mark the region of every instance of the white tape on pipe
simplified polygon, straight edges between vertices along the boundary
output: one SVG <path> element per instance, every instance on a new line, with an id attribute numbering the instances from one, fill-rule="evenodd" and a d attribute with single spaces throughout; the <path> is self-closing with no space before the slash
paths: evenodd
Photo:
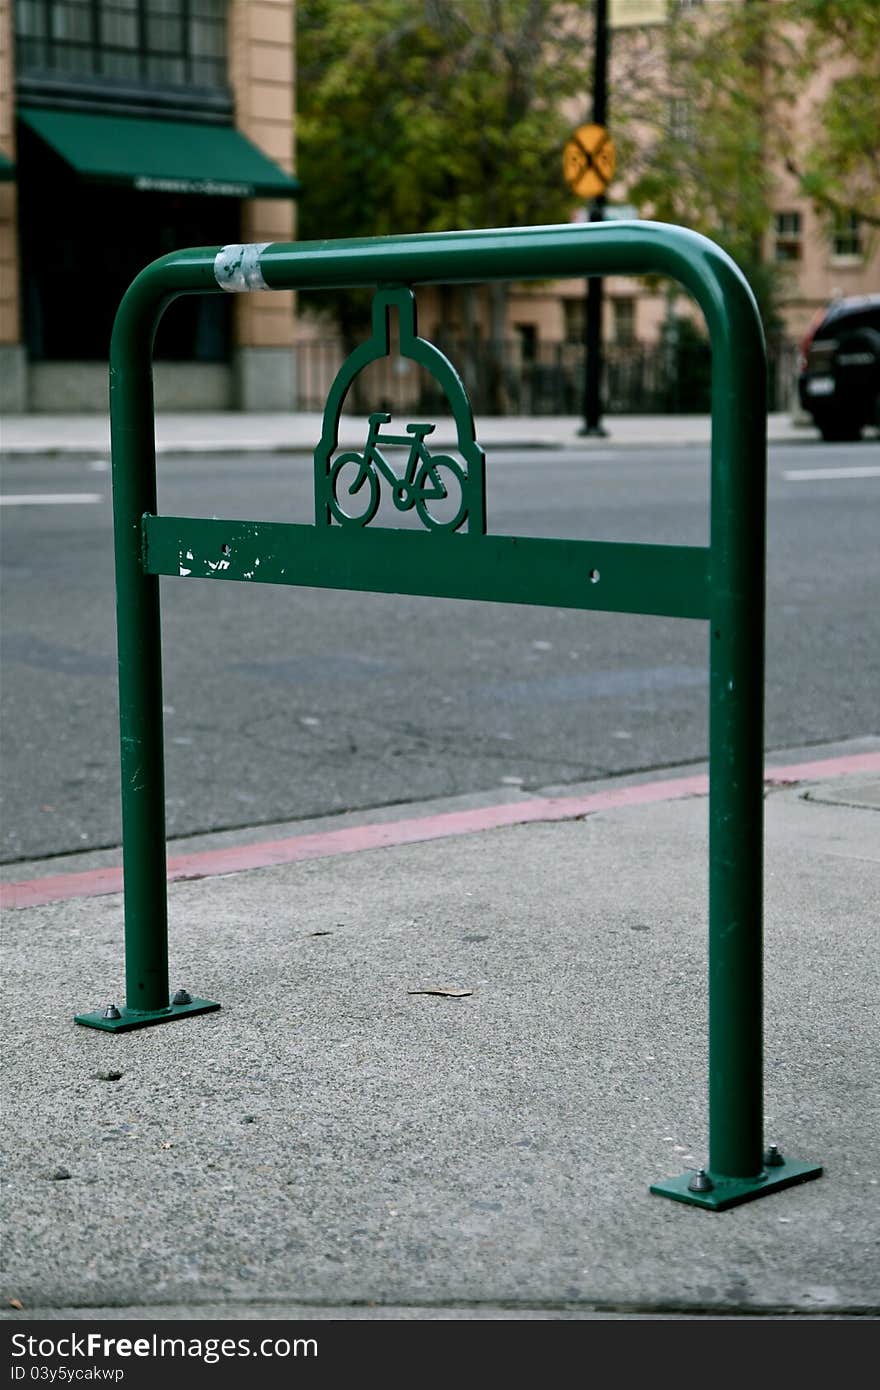
<path id="1" fill-rule="evenodd" d="M 214 259 L 214 274 L 219 287 L 228 292 L 239 292 L 268 289 L 260 268 L 260 258 L 263 251 L 272 243 L 251 243 L 249 244 L 230 244 L 221 248 Z"/>

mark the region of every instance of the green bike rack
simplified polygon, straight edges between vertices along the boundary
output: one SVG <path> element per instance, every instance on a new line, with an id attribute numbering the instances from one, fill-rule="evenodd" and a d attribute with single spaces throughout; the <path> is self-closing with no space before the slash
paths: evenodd
<path id="1" fill-rule="evenodd" d="M 124 867 L 126 1006 L 77 1016 L 78 1023 L 115 1032 L 141 1027 L 220 1007 L 181 990 L 169 998 L 159 575 L 167 575 L 485 600 L 701 619 L 709 624 L 710 740 L 709 945 L 709 1168 L 651 1185 L 651 1192 L 708 1209 L 722 1209 L 818 1176 L 822 1167 L 794 1161 L 763 1144 L 762 971 L 763 847 L 763 730 L 766 472 L 765 349 L 755 300 L 740 270 L 716 244 L 684 228 L 649 222 L 536 227 L 330 242 L 183 249 L 149 264 L 129 286 L 116 317 L 109 357 L 117 604 Z M 486 534 L 485 463 L 464 386 L 445 356 L 417 334 L 412 286 L 420 284 L 618 275 L 668 275 L 689 290 L 704 312 L 712 347 L 711 525 L 708 548 L 493 536 Z M 343 365 L 329 394 L 315 460 L 315 526 L 158 516 L 151 350 L 160 315 L 178 294 L 340 288 L 375 286 L 372 334 Z M 407 510 L 418 500 L 422 530 L 370 527 L 372 495 L 378 476 L 366 454 L 348 453 L 345 486 L 337 466 L 338 422 L 347 391 L 359 370 L 390 351 L 389 319 L 399 315 L 400 351 L 433 373 L 446 393 L 457 426 L 459 462 L 436 456 L 395 492 L 395 505 Z M 439 467 L 464 496 L 450 523 L 435 518 L 426 497 L 445 495 Z"/>

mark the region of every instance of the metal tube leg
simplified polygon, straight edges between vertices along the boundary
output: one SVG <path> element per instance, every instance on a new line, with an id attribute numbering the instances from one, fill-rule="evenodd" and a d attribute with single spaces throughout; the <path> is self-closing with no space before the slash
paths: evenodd
<path id="1" fill-rule="evenodd" d="M 179 991 L 169 999 L 161 631 L 159 579 L 144 572 L 142 518 L 157 511 L 151 352 L 155 325 L 168 297 L 159 299 L 136 280 L 119 308 L 111 346 L 111 408 L 114 526 L 116 573 L 125 936 L 126 1005 L 121 1011 L 114 1003 L 98 1013 L 77 1016 L 77 1022 L 109 1031 L 125 1031 L 220 1006 Z"/>
<path id="2" fill-rule="evenodd" d="M 126 1003 L 128 1010 L 146 1011 L 166 1009 L 169 1003 L 161 646 L 158 580 L 140 573 L 139 555 L 135 565 L 125 566 L 131 572 L 119 578 L 119 681 L 125 918 Z"/>
<path id="3" fill-rule="evenodd" d="M 763 1122 L 763 947 L 762 943 L 763 879 L 763 623 L 759 614 L 728 615 L 712 625 L 710 682 L 709 1089 L 710 1173 L 742 1178 L 758 1176 L 762 1168 Z"/>

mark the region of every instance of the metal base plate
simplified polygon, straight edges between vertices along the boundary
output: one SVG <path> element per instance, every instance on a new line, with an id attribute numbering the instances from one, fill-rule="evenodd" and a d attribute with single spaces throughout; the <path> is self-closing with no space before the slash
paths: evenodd
<path id="1" fill-rule="evenodd" d="M 651 1193 L 668 1197 L 677 1201 L 714 1210 L 723 1210 L 793 1185 L 816 1178 L 824 1172 L 822 1166 L 785 1160 L 782 1164 L 764 1169 L 756 1178 L 741 1178 L 719 1177 L 709 1173 L 713 1186 L 710 1191 L 689 1191 L 688 1184 L 694 1177 L 693 1171 L 650 1185 Z"/>
<path id="2" fill-rule="evenodd" d="M 100 1011 L 76 1016 L 74 1021 L 82 1025 L 106 1031 L 117 1032 L 127 1031 L 169 1021 L 186 1016 L 214 1011 L 221 1007 L 219 1003 L 194 997 L 187 1004 L 171 1004 L 165 1009 L 140 1011 L 122 1007 L 119 1018 L 106 1018 Z"/>

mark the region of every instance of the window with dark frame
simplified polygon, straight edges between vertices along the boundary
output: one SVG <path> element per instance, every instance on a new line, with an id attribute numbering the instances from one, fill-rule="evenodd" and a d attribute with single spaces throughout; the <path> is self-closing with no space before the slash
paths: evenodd
<path id="1" fill-rule="evenodd" d="M 695 139 L 697 127 L 693 101 L 688 97 L 670 97 L 668 104 L 668 112 L 669 134 L 672 139 L 683 142 L 690 142 Z"/>
<path id="2" fill-rule="evenodd" d="M 619 345 L 631 345 L 636 341 L 635 322 L 635 299 L 631 297 L 616 297 L 611 300 L 613 319 L 613 341 Z"/>
<path id="3" fill-rule="evenodd" d="M 224 89 L 227 84 L 227 0 L 15 0 L 15 29 L 18 70 L 20 74 L 111 81 L 139 85 Z"/>
<path id="4" fill-rule="evenodd" d="M 775 213 L 774 224 L 774 261 L 782 263 L 800 260 L 802 256 L 802 219 L 800 211 L 783 211 Z"/>
<path id="5" fill-rule="evenodd" d="M 856 212 L 840 213 L 835 219 L 831 236 L 831 250 L 833 258 L 861 259 L 864 253 L 861 218 Z"/>
<path id="6" fill-rule="evenodd" d="M 585 328 L 585 303 L 583 297 L 563 299 L 564 327 L 565 341 L 569 343 L 583 343 Z"/>
<path id="7" fill-rule="evenodd" d="M 537 328 L 534 324 L 522 323 L 515 323 L 514 329 L 518 337 L 521 356 L 522 361 L 528 363 L 536 360 L 538 346 L 538 337 Z"/>

